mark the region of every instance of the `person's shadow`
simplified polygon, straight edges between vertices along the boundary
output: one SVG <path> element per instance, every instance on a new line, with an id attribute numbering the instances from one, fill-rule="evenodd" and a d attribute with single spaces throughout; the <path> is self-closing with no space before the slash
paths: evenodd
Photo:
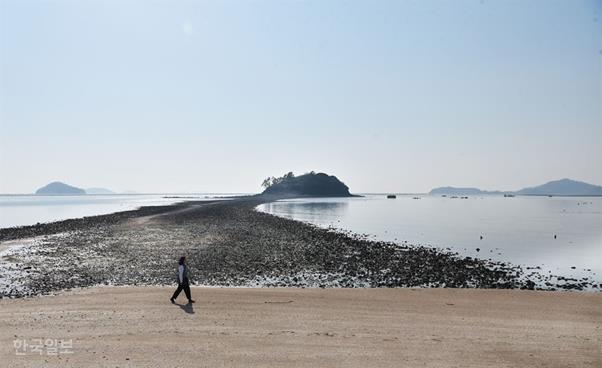
<path id="1" fill-rule="evenodd" d="M 181 304 L 176 302 L 176 303 L 173 304 L 178 306 L 187 313 L 189 314 L 193 314 L 195 313 L 194 311 L 193 304 L 191 303 Z"/>

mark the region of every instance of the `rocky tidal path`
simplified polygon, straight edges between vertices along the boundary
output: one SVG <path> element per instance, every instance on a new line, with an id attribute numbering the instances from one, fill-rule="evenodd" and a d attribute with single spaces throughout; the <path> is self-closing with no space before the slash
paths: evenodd
<path id="1" fill-rule="evenodd" d="M 527 274 L 522 268 L 502 263 L 463 257 L 447 251 L 426 247 L 371 241 L 363 237 L 333 231 L 255 211 L 254 207 L 268 200 L 260 197 L 250 197 L 223 201 L 188 202 L 167 206 L 145 207 L 138 210 L 17 228 L 0 229 L 0 240 L 9 248 L 0 251 L 0 297 L 20 297 L 48 293 L 71 288 L 98 285 L 162 285 L 175 283 L 177 259 L 186 254 L 193 283 L 205 285 L 226 286 L 357 287 L 455 287 L 459 288 L 594 289 L 599 287 L 588 280 L 561 280 L 529 270 Z"/>

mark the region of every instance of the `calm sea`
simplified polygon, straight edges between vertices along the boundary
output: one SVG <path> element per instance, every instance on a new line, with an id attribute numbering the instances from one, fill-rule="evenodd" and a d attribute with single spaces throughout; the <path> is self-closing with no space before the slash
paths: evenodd
<path id="1" fill-rule="evenodd" d="M 441 248 L 449 248 L 463 255 L 502 261 L 525 266 L 540 266 L 543 272 L 569 277 L 580 277 L 587 276 L 602 284 L 602 197 L 519 197 L 479 196 L 466 199 L 456 199 L 433 196 L 399 196 L 395 199 L 388 199 L 382 195 L 367 195 L 362 198 L 332 198 L 284 200 L 262 205 L 258 209 L 275 215 L 311 223 L 323 227 L 333 227 L 361 234 L 369 234 L 373 239 L 424 245 Z"/>
<path id="2" fill-rule="evenodd" d="M 98 195 L 64 196 L 11 195 L 0 195 L 0 228 L 27 225 L 95 215 L 106 214 L 121 211 L 132 210 L 142 206 L 163 205 L 189 200 L 206 200 L 224 196 L 224 194 L 216 194 L 207 193 L 203 194 L 154 194 L 132 195 Z M 182 198 L 168 198 L 177 196 Z"/>

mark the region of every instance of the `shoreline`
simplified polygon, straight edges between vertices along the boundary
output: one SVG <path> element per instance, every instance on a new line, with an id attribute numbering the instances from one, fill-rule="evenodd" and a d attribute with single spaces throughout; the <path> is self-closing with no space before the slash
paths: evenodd
<path id="1" fill-rule="evenodd" d="M 310 367 L 323 366 L 370 367 L 492 367 L 497 368 L 522 367 L 598 367 L 602 362 L 601 342 L 602 293 L 565 293 L 516 290 L 440 289 L 318 289 L 272 288 L 248 289 L 192 287 L 195 304 L 173 304 L 167 301 L 174 288 L 166 287 L 94 287 L 63 292 L 59 295 L 0 301 L 0 355 L 10 367 L 46 366 L 51 367 L 134 366 L 230 366 L 234 367 L 265 366 Z M 69 352 L 50 356 L 43 344 L 39 353 L 30 350 L 36 339 L 64 340 L 72 342 Z M 13 341 L 24 341 L 31 345 L 17 355 Z"/>
<path id="2" fill-rule="evenodd" d="M 0 240 L 25 241 L 27 237 L 36 239 L 27 248 L 9 253 L 10 261 L 0 260 L 0 270 L 10 270 L 0 284 L 0 297 L 21 297 L 41 294 L 77 287 L 100 285 L 166 285 L 175 282 L 174 264 L 181 254 L 186 254 L 189 260 L 193 283 L 216 286 L 275 287 L 418 287 L 480 288 L 570 290 L 597 289 L 598 285 L 588 281 L 545 275 L 505 263 L 465 257 L 442 249 L 370 240 L 355 234 L 338 232 L 297 221 L 279 217 L 255 210 L 258 204 L 274 201 L 276 197 L 256 196 L 212 201 L 187 201 L 169 205 L 145 207 L 135 210 L 16 228 L 0 229 Z"/>
<path id="3" fill-rule="evenodd" d="M 86 216 L 29 225 L 15 226 L 0 228 L 0 242 L 40 236 L 52 235 L 61 232 L 80 230 L 85 229 L 91 225 L 106 224 L 106 225 L 116 223 L 123 220 L 139 217 L 150 216 L 173 211 L 181 207 L 186 207 L 192 203 L 213 203 L 221 200 L 205 200 L 203 201 L 181 201 L 171 204 L 151 206 L 142 206 L 136 209 L 119 211 L 103 214 Z"/>

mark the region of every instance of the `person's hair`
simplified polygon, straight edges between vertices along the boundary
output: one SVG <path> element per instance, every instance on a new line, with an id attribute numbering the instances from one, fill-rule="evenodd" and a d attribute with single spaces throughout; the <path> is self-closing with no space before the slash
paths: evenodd
<path id="1" fill-rule="evenodd" d="M 185 256 L 181 256 L 183 257 L 180 257 L 179 261 L 179 265 L 183 265 L 185 260 Z"/>

